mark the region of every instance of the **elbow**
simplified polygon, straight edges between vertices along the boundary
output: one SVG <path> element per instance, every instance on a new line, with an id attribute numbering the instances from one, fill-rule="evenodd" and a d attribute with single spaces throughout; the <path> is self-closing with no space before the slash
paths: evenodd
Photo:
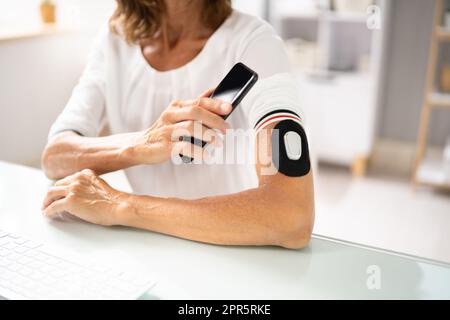
<path id="1" fill-rule="evenodd" d="M 57 178 L 55 174 L 56 173 L 51 170 L 51 164 L 50 166 L 51 158 L 51 150 L 50 152 L 51 146 L 47 145 L 42 153 L 41 158 L 41 167 L 44 173 L 47 177 L 48 178 L 54 180 Z"/>
<path id="2" fill-rule="evenodd" d="M 314 207 L 308 208 L 300 208 L 296 206 L 286 210 L 282 220 L 281 218 L 277 228 L 277 239 L 276 244 L 279 246 L 290 249 L 302 249 L 308 246 L 311 239 L 314 223 Z"/>
<path id="3" fill-rule="evenodd" d="M 64 158 L 61 156 L 68 151 L 66 150 L 70 150 L 70 144 L 68 143 L 68 139 L 74 132 L 62 132 L 52 139 L 46 146 L 42 153 L 41 158 L 41 167 L 47 177 L 52 180 L 58 180 L 68 176 L 72 172 L 67 171 L 64 166 Z"/>
<path id="4" fill-rule="evenodd" d="M 41 156 L 41 166 L 43 171 L 48 179 L 55 180 L 61 179 L 63 177 L 57 172 L 56 167 L 53 162 L 54 162 L 54 157 L 55 149 L 53 144 L 48 144 L 45 148 Z"/>
<path id="5" fill-rule="evenodd" d="M 303 229 L 298 229 L 286 236 L 286 234 L 283 240 L 279 245 L 284 248 L 298 250 L 307 247 L 311 239 L 312 229 L 306 228 L 301 228 Z"/>

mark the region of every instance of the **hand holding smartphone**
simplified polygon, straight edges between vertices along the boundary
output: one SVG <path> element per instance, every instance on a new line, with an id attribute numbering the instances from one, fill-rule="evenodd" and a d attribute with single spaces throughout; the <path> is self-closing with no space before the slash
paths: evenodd
<path id="1" fill-rule="evenodd" d="M 232 67 L 232 68 L 219 84 L 209 98 L 216 99 L 232 104 L 232 111 L 227 115 L 222 117 L 226 120 L 238 106 L 242 100 L 247 94 L 256 82 L 259 79 L 257 73 L 252 70 L 241 62 L 239 62 Z M 185 140 L 202 147 L 206 146 L 206 142 L 190 137 L 185 137 Z M 193 161 L 193 158 L 181 155 L 184 163 L 189 163 Z"/>

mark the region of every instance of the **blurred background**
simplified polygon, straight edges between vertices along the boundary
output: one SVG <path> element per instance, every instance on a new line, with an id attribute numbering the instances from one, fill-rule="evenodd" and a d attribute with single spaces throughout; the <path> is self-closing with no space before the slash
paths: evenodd
<path id="1" fill-rule="evenodd" d="M 233 7 L 268 20 L 285 41 L 311 133 L 310 142 L 319 165 L 316 174 L 316 221 L 314 233 L 344 240 L 442 261 L 450 262 L 450 4 L 448 0 L 233 0 Z M 0 160 L 38 167 L 49 128 L 65 104 L 84 67 L 92 41 L 100 27 L 105 23 L 115 7 L 114 0 L 0 0 Z"/>

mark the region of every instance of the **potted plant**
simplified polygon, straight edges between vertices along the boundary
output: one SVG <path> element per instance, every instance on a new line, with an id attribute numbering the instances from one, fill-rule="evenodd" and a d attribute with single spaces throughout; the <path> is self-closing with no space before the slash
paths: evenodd
<path id="1" fill-rule="evenodd" d="M 53 0 L 42 0 L 40 6 L 40 8 L 41 18 L 44 23 L 49 24 L 55 23 L 56 19 L 56 8 L 55 4 Z"/>

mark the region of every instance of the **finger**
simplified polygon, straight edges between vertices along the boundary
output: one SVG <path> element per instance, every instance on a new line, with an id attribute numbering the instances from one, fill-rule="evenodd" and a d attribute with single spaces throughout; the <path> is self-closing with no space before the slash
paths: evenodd
<path id="1" fill-rule="evenodd" d="M 49 189 L 43 202 L 42 209 L 44 209 L 48 207 L 52 202 L 59 200 L 65 197 L 69 191 L 69 188 L 66 186 L 56 186 L 58 187 L 53 187 Z"/>
<path id="2" fill-rule="evenodd" d="M 65 211 L 68 211 L 67 198 L 63 198 L 63 199 L 58 200 L 51 203 L 43 212 L 46 217 L 53 218 L 58 217 L 59 214 Z"/>
<path id="3" fill-rule="evenodd" d="M 95 171 L 91 169 L 84 169 L 80 172 L 83 174 L 88 176 L 92 176 L 96 175 Z"/>
<path id="4" fill-rule="evenodd" d="M 232 111 L 232 107 L 231 104 L 221 101 L 217 99 L 212 99 L 207 97 L 204 97 L 193 100 L 188 100 L 184 101 L 181 103 L 182 107 L 191 107 L 193 106 L 200 107 L 214 113 L 218 115 L 223 115 L 221 116 L 227 115 Z"/>
<path id="5" fill-rule="evenodd" d="M 77 180 L 79 180 L 83 178 L 88 178 L 97 176 L 96 175 L 96 174 L 93 170 L 89 169 L 83 169 L 83 170 L 69 176 L 67 176 L 67 177 L 57 181 L 54 185 L 57 186 L 63 186 L 68 185 L 72 183 Z"/>
<path id="6" fill-rule="evenodd" d="M 216 89 L 214 88 L 209 88 L 200 95 L 199 98 L 206 97 L 210 97 L 214 91 Z"/>
<path id="7" fill-rule="evenodd" d="M 69 175 L 71 176 L 68 176 L 55 182 L 54 185 L 55 186 L 65 186 L 70 184 L 75 180 L 75 176 L 73 175 Z"/>
<path id="8" fill-rule="evenodd" d="M 169 114 L 170 120 L 172 123 L 176 123 L 189 120 L 198 121 L 204 125 L 212 129 L 216 129 L 220 130 L 225 133 L 226 129 L 230 127 L 224 120 L 224 119 L 216 114 L 202 108 L 200 107 L 192 106 L 190 107 L 182 108 L 171 110 Z"/>
<path id="9" fill-rule="evenodd" d="M 173 126 L 172 137 L 172 141 L 179 141 L 183 137 L 193 137 L 197 139 L 202 141 L 220 146 L 222 141 L 220 137 L 218 132 L 203 125 L 199 122 L 193 121 L 184 121 L 177 123 Z"/>

